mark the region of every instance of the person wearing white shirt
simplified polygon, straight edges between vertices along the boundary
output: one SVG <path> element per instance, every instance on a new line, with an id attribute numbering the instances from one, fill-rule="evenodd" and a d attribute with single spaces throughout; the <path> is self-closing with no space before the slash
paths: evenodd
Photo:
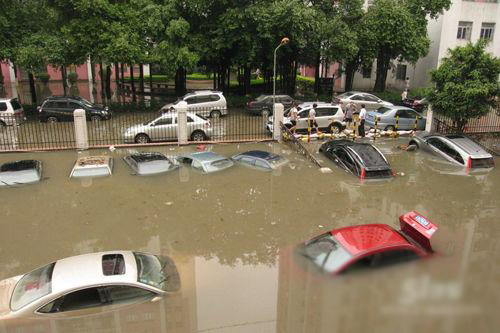
<path id="1" fill-rule="evenodd" d="M 366 112 L 365 106 L 363 103 L 361 106 L 360 114 L 359 112 L 359 117 L 360 123 L 358 128 L 358 132 L 361 137 L 365 137 L 365 127 L 364 129 L 365 124 Z"/>
<path id="2" fill-rule="evenodd" d="M 310 128 L 314 127 L 317 134 L 320 134 L 319 128 L 315 118 L 316 116 L 316 109 L 317 105 L 318 104 L 314 103 L 312 108 L 310 109 L 309 114 L 309 128 Z"/>

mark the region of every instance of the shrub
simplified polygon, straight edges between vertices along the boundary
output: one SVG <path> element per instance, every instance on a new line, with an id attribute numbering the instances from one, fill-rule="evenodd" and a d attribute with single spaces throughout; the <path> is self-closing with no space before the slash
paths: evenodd
<path id="1" fill-rule="evenodd" d="M 50 75 L 48 73 L 42 72 L 40 73 L 38 73 L 35 75 L 37 79 L 44 83 L 44 84 L 48 83 L 50 79 Z"/>
<path id="2" fill-rule="evenodd" d="M 73 84 L 77 82 L 78 78 L 78 76 L 76 72 L 72 72 L 68 74 L 67 77 L 70 83 Z"/>

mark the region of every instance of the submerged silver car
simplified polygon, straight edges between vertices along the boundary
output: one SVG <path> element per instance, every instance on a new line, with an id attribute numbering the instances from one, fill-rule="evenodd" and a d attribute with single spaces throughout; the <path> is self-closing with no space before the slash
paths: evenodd
<path id="1" fill-rule="evenodd" d="M 455 165 L 459 165 L 471 169 L 485 169 L 494 167 L 494 161 L 493 156 L 486 151 L 479 145 L 472 140 L 461 135 L 451 134 L 453 135 L 430 134 L 427 132 L 421 132 L 410 140 L 409 145 L 415 145 L 423 150 L 438 156 Z"/>
<path id="2" fill-rule="evenodd" d="M 238 154 L 232 157 L 233 160 L 247 166 L 254 167 L 258 169 L 265 170 L 274 170 L 279 168 L 288 163 L 288 159 L 285 158 L 279 155 L 268 152 L 267 151 L 253 150 L 254 151 L 249 151 Z"/>
<path id="3" fill-rule="evenodd" d="M 168 112 L 150 121 L 132 126 L 126 129 L 123 134 L 124 141 L 127 143 L 147 143 L 153 141 L 160 141 L 177 140 L 177 113 L 173 112 Z M 210 121 L 203 117 L 190 112 L 187 112 L 187 134 L 189 139 L 193 141 L 204 141 L 210 138 L 212 131 Z"/>
<path id="4" fill-rule="evenodd" d="M 177 158 L 178 161 L 182 163 L 189 164 L 195 169 L 205 173 L 210 173 L 220 171 L 228 168 L 234 165 L 233 161 L 221 155 L 211 152 L 195 152 L 197 153 L 192 153 L 180 155 Z"/>
<path id="5" fill-rule="evenodd" d="M 21 161 L 8 162 L 0 165 L 0 186 L 14 186 L 18 185 L 35 183 L 41 180 L 42 172 L 42 165 L 40 161 L 34 160 L 19 160 Z"/>
<path id="6" fill-rule="evenodd" d="M 29 273 L 0 281 L 0 320 L 11 318 L 62 317 L 83 315 L 91 313 L 114 309 L 118 306 L 155 300 L 162 296 L 180 290 L 180 278 L 176 267 L 171 258 L 164 256 L 157 256 L 145 253 L 126 251 L 114 251 L 86 254 L 62 259 L 36 269 Z"/>
<path id="7" fill-rule="evenodd" d="M 149 153 L 137 153 L 126 156 L 124 160 L 134 172 L 137 175 L 152 175 L 156 174 L 163 173 L 177 169 L 179 166 L 176 162 L 172 160 L 163 154 L 155 152 Z"/>

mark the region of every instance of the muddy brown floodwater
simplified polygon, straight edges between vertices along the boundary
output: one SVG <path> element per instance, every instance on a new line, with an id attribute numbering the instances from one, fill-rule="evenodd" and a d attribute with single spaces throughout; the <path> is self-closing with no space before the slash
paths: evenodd
<path id="1" fill-rule="evenodd" d="M 81 317 L 49 318 L 34 320 L 0 321 L 0 332 L 301 332 L 494 332 L 500 323 L 500 171 L 499 167 L 486 174 L 469 176 L 421 152 L 408 153 L 395 148 L 406 139 L 377 141 L 376 145 L 385 153 L 398 176 L 392 181 L 363 184 L 325 159 L 324 164 L 332 167 L 333 173 L 323 174 L 311 163 L 286 145 L 265 143 L 220 145 L 207 147 L 227 156 L 249 149 L 270 150 L 287 156 L 292 162 L 280 171 L 267 173 L 239 166 L 212 175 L 203 175 L 186 168 L 165 175 L 150 177 L 133 176 L 121 158 L 132 150 L 102 151 L 116 158 L 113 177 L 83 181 L 67 179 L 78 153 L 73 151 L 0 155 L 0 163 L 10 160 L 36 158 L 43 162 L 45 180 L 36 185 L 0 189 L 0 279 L 22 274 L 57 259 L 84 253 L 119 249 L 144 251 L 168 255 L 174 260 L 180 273 L 182 286 L 179 292 L 160 301 L 129 306 L 115 311 L 89 314 Z M 432 242 L 438 254 L 429 259 L 378 270 L 331 278 L 312 273 L 291 254 L 293 246 L 330 229 L 356 224 L 379 222 L 398 227 L 398 216 L 410 210 L 417 210 L 440 227 Z M 136 149 L 160 151 L 171 155 L 196 148 L 192 146 L 182 148 L 160 147 Z"/>

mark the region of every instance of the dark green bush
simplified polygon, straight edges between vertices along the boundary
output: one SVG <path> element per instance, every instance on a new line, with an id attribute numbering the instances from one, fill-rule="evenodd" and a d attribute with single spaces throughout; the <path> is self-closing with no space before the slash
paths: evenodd
<path id="1" fill-rule="evenodd" d="M 44 83 L 48 83 L 50 79 L 50 75 L 48 73 L 42 72 L 40 73 L 38 73 L 35 75 L 37 79 Z"/>
<path id="2" fill-rule="evenodd" d="M 78 76 L 76 72 L 70 72 L 72 73 L 68 73 L 67 77 L 69 81 L 69 82 L 73 84 L 77 82 L 78 78 Z"/>

